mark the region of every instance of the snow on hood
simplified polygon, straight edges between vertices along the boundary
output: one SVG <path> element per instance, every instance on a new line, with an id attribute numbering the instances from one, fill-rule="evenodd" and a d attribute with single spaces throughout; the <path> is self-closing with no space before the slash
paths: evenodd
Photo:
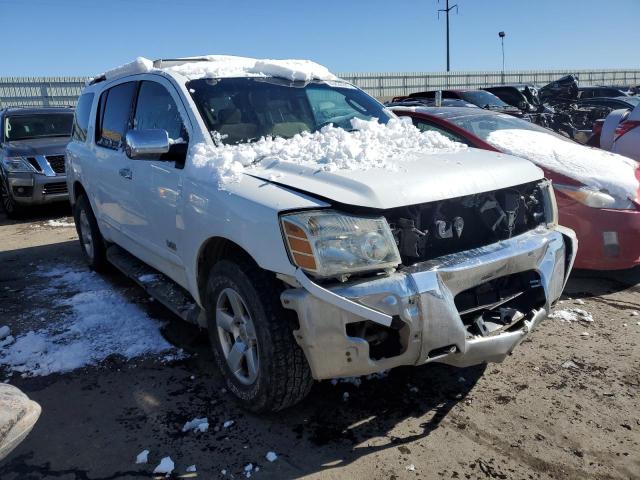
<path id="1" fill-rule="evenodd" d="M 255 142 L 236 145 L 221 145 L 216 147 L 203 143 L 196 144 L 191 148 L 192 164 L 194 168 L 206 170 L 218 184 L 219 188 L 223 189 L 227 183 L 240 181 L 243 173 L 251 173 L 252 166 L 267 167 L 279 163 L 301 165 L 320 171 L 384 169 L 394 171 L 398 168 L 398 160 L 411 157 L 418 153 L 432 153 L 453 152 L 466 149 L 466 145 L 454 142 L 437 132 L 421 132 L 410 123 L 399 119 L 392 119 L 386 124 L 380 124 L 375 120 L 367 121 L 355 118 L 350 121 L 354 130 L 350 132 L 330 125 L 312 133 L 304 132 L 289 139 L 266 137 Z"/>
<path id="2" fill-rule="evenodd" d="M 245 57 L 222 55 L 209 55 L 201 57 L 193 57 L 194 62 L 189 62 L 179 65 L 155 69 L 152 61 L 141 56 L 131 62 L 107 71 L 102 75 L 108 80 L 121 76 L 142 73 L 147 73 L 155 70 L 166 71 L 179 74 L 191 80 L 200 78 L 257 77 L 275 77 L 287 79 L 292 81 L 333 80 L 338 79 L 327 68 L 312 61 L 295 59 L 285 60 L 258 59 Z"/>
<path id="3" fill-rule="evenodd" d="M 638 196 L 639 182 L 635 175 L 639 165 L 636 161 L 626 157 L 601 150 L 587 147 L 561 139 L 547 133 L 517 129 L 492 131 L 486 141 L 505 152 L 525 158 L 540 166 L 577 180 L 586 185 L 607 191 L 612 195 L 621 199 L 634 199 Z"/>

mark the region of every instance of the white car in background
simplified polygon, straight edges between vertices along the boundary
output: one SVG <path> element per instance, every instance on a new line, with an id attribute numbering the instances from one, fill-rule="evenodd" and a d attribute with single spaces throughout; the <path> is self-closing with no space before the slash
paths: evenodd
<path id="1" fill-rule="evenodd" d="M 624 109 L 612 111 L 607 117 L 604 122 L 600 136 L 600 148 L 632 158 L 640 161 L 640 103 L 632 110 Z"/>

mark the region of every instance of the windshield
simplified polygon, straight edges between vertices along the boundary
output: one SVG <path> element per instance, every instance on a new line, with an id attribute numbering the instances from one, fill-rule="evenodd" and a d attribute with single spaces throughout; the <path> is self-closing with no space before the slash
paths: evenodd
<path id="1" fill-rule="evenodd" d="M 187 86 L 214 140 L 227 144 L 236 144 L 250 142 L 266 136 L 289 138 L 306 131 L 313 132 L 329 124 L 348 130 L 352 130 L 351 119 L 356 118 L 367 120 L 375 119 L 384 124 L 392 117 L 380 103 L 362 91 L 344 82 L 294 82 L 273 78 L 225 78 L 221 79 L 199 79 L 188 82 Z"/>
<path id="2" fill-rule="evenodd" d="M 73 118 L 73 113 L 63 113 L 55 114 L 50 113 L 46 114 L 18 115 L 10 116 L 6 118 L 4 128 L 6 141 L 11 141 L 50 137 L 70 137 L 71 133 Z"/>
<path id="3" fill-rule="evenodd" d="M 484 91 L 465 91 L 460 94 L 464 100 L 479 106 L 481 107 L 490 106 L 505 107 L 509 107 L 509 105 L 496 96 L 491 93 Z"/>
<path id="4" fill-rule="evenodd" d="M 489 135 L 493 132 L 499 130 L 526 130 L 540 132 L 555 136 L 561 139 L 572 142 L 565 137 L 545 128 L 527 121 L 516 118 L 508 115 L 487 113 L 487 114 L 447 117 L 448 121 L 472 133 L 483 140 L 488 141 Z"/>

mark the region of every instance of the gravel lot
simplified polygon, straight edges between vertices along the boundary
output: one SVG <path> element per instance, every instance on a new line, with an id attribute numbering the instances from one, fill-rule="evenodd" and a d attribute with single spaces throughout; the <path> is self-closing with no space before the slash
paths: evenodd
<path id="1" fill-rule="evenodd" d="M 43 406 L 42 416 L 25 442 L 0 464 L 2 480 L 154 478 L 152 471 L 163 457 L 170 456 L 175 463 L 175 478 L 259 478 L 338 478 L 361 479 L 453 478 L 531 479 L 536 478 L 640 478 L 640 270 L 604 275 L 578 271 L 572 278 L 558 310 L 579 308 L 593 315 L 593 322 L 549 319 L 502 364 L 461 370 L 437 365 L 393 370 L 385 378 L 363 379 L 359 385 L 349 382 L 317 384 L 304 404 L 277 415 L 257 416 L 242 411 L 234 404 L 213 367 L 205 335 L 178 320 L 118 273 L 104 276 L 109 285 L 163 324 L 165 338 L 188 354 L 183 359 L 168 361 L 159 355 L 128 361 L 115 354 L 98 365 L 63 374 L 23 378 L 0 367 L 0 380 L 6 378 Z M 49 296 L 37 294 L 47 288 L 51 279 L 37 273 L 54 265 L 84 269 L 74 228 L 60 225 L 72 221 L 66 208 L 47 208 L 27 219 L 12 223 L 0 214 L 0 325 L 8 325 L 17 337 L 65 313 L 49 306 Z M 181 432 L 184 423 L 197 417 L 208 417 L 210 428 L 205 433 Z M 135 464 L 136 455 L 145 449 L 150 450 L 148 464 Z M 264 458 L 271 450 L 279 456 L 273 463 Z M 196 464 L 197 473 L 185 473 L 188 466 Z M 234 420 L 232 427 L 222 427 L 227 420 Z"/>

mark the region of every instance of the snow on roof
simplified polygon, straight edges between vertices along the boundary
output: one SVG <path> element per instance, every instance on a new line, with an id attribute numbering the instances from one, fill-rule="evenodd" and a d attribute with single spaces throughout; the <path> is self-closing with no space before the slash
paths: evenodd
<path id="1" fill-rule="evenodd" d="M 333 80 L 338 79 L 327 68 L 312 61 L 291 59 L 286 60 L 257 59 L 245 57 L 222 55 L 209 55 L 201 57 L 192 57 L 190 62 L 188 58 L 181 64 L 157 68 L 154 67 L 154 62 L 141 56 L 131 62 L 107 71 L 102 75 L 108 80 L 122 76 L 140 73 L 146 73 L 156 70 L 168 71 L 182 75 L 190 80 L 199 78 L 252 77 L 277 77 L 295 81 L 326 80 Z"/>
<path id="2" fill-rule="evenodd" d="M 507 153 L 525 158 L 540 166 L 577 180 L 586 185 L 607 191 L 612 195 L 620 199 L 634 199 L 638 196 L 639 182 L 635 175 L 639 163 L 626 157 L 601 150 L 580 145 L 543 132 L 532 131 L 517 129 L 495 130 L 489 134 L 486 141 Z"/>
<path id="3" fill-rule="evenodd" d="M 374 168 L 397 170 L 397 160 L 407 158 L 416 153 L 431 153 L 452 152 L 467 148 L 464 144 L 454 142 L 436 131 L 421 132 L 409 122 L 394 118 L 386 124 L 379 124 L 376 119 L 368 121 L 355 118 L 350 121 L 354 130 L 350 132 L 329 125 L 316 132 L 304 132 L 289 139 L 265 137 L 255 142 L 236 145 L 221 145 L 216 147 L 203 143 L 196 144 L 191 149 L 192 164 L 195 168 L 208 170 L 218 183 L 219 188 L 224 189 L 225 184 L 241 180 L 243 172 L 254 164 L 262 166 L 273 165 L 274 162 L 284 162 L 312 167 L 318 170 L 332 171 L 341 170 L 366 170 Z"/>

